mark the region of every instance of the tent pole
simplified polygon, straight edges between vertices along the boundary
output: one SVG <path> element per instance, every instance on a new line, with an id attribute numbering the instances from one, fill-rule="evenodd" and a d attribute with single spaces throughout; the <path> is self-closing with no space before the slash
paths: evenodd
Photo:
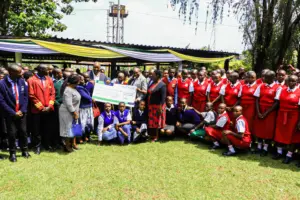
<path id="1" fill-rule="evenodd" d="M 22 63 L 22 53 L 18 52 L 15 52 L 15 63 Z"/>

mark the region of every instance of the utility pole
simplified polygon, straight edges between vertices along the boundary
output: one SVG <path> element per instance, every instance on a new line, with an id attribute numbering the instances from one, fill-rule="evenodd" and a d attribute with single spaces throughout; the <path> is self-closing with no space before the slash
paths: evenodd
<path id="1" fill-rule="evenodd" d="M 117 16 L 117 31 L 116 38 L 116 42 L 119 43 L 119 38 L 120 40 L 119 36 L 120 32 L 119 28 L 120 14 L 120 0 L 118 0 Z"/>

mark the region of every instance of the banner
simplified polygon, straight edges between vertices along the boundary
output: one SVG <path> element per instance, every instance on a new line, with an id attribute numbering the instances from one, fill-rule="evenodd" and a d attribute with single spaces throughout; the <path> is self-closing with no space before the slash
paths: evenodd
<path id="1" fill-rule="evenodd" d="M 113 84 L 107 85 L 106 83 L 105 85 L 103 81 L 97 81 L 96 80 L 92 98 L 96 100 L 97 101 L 105 103 L 109 103 L 117 105 L 121 102 L 124 102 L 126 106 L 130 107 L 134 107 L 135 100 L 136 96 L 136 86 L 123 85 L 117 84 Z"/>

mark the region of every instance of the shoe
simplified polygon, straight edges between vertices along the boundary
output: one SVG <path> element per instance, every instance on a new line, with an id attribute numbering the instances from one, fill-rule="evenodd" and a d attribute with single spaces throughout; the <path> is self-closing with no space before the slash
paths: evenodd
<path id="1" fill-rule="evenodd" d="M 27 158 L 28 158 L 32 156 L 28 153 L 30 152 L 25 151 L 23 152 L 22 153 L 22 157 Z"/>
<path id="2" fill-rule="evenodd" d="M 40 155 L 41 151 L 40 147 L 37 147 L 34 153 L 38 155 Z"/>
<path id="3" fill-rule="evenodd" d="M 220 147 L 220 146 L 214 145 L 209 148 L 212 152 L 213 151 L 221 148 Z"/>
<path id="4" fill-rule="evenodd" d="M 236 155 L 236 152 L 235 152 L 227 151 L 229 152 L 225 152 L 221 155 L 226 156 L 232 156 Z"/>
<path id="5" fill-rule="evenodd" d="M 268 155 L 268 151 L 262 150 L 260 154 L 261 157 L 264 157 Z"/>
<path id="6" fill-rule="evenodd" d="M 283 156 L 283 155 L 278 153 L 271 158 L 274 160 L 278 160 L 284 157 Z"/>
<path id="7" fill-rule="evenodd" d="M 296 165 L 296 167 L 300 168 L 300 160 Z"/>
<path id="8" fill-rule="evenodd" d="M 286 156 L 284 160 L 281 162 L 284 164 L 290 164 L 291 160 L 292 162 L 292 157 L 290 157 Z"/>
<path id="9" fill-rule="evenodd" d="M 4 160 L 4 157 L 0 156 L 0 160 Z"/>
<path id="10" fill-rule="evenodd" d="M 68 153 L 70 153 L 74 151 L 72 147 L 71 141 L 68 139 L 66 139 L 65 142 L 64 151 Z"/>
<path id="11" fill-rule="evenodd" d="M 13 162 L 17 162 L 16 154 L 15 153 L 11 153 L 13 154 L 10 154 L 9 159 L 9 161 Z"/>

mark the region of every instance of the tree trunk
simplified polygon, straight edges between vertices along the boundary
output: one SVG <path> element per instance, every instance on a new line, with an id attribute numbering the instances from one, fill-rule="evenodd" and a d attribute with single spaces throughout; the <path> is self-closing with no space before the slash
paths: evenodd
<path id="1" fill-rule="evenodd" d="M 265 48 L 263 49 L 258 49 L 255 54 L 257 55 L 255 59 L 255 63 L 253 71 L 254 70 L 260 77 L 261 72 L 264 68 L 264 63 L 266 55 L 265 52 Z"/>
<path id="2" fill-rule="evenodd" d="M 0 3 L 0 35 L 7 35 L 8 33 L 7 21 L 9 8 L 11 3 L 11 0 L 2 0 L 2 3 Z"/>
<path id="3" fill-rule="evenodd" d="M 297 68 L 300 69 L 300 45 L 299 43 L 297 50 Z"/>

